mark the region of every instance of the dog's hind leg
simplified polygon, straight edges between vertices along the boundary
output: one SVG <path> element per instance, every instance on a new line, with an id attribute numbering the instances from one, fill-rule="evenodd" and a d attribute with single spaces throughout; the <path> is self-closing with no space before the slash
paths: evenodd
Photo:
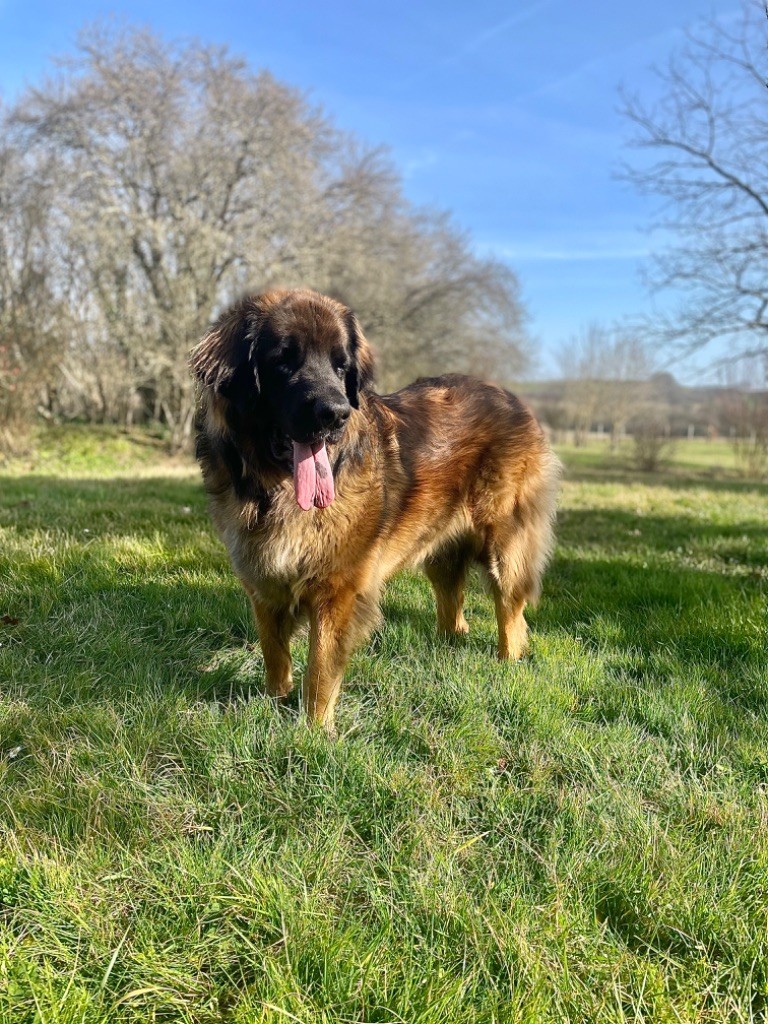
<path id="1" fill-rule="evenodd" d="M 296 619 L 289 609 L 276 609 L 258 599 L 253 593 L 249 593 L 261 645 L 265 667 L 265 680 L 267 692 L 272 698 L 279 699 L 286 697 L 293 688 L 290 640 L 296 626 Z"/>
<path id="2" fill-rule="evenodd" d="M 519 659 L 528 652 L 528 627 L 524 614 L 526 603 L 536 604 L 540 593 L 542 574 L 552 551 L 555 503 L 560 471 L 559 462 L 552 457 L 532 481 L 527 481 L 515 497 L 513 507 L 486 530 L 486 541 L 481 560 L 488 574 L 494 599 L 499 636 L 498 651 L 500 659 Z"/>
<path id="3" fill-rule="evenodd" d="M 498 631 L 498 656 L 500 660 L 512 659 L 517 660 L 523 657 L 528 651 L 528 625 L 524 616 L 525 598 L 515 594 L 514 590 L 510 593 L 506 592 L 492 579 L 491 586 L 494 599 Z"/>
<path id="4" fill-rule="evenodd" d="M 437 552 L 424 562 L 423 568 L 435 592 L 437 612 L 437 630 L 440 635 L 463 635 L 470 631 L 463 613 L 464 588 L 469 561 L 469 552 L 459 546 Z"/>
<path id="5" fill-rule="evenodd" d="M 516 660 L 524 656 L 528 649 L 528 626 L 523 613 L 527 602 L 536 600 L 538 589 L 538 577 L 533 573 L 529 556 L 530 536 L 526 528 L 513 519 L 495 524 L 488 532 L 486 547 L 481 556 L 481 561 L 487 573 L 494 601 L 498 631 L 498 655 L 501 660 L 511 659 Z"/>

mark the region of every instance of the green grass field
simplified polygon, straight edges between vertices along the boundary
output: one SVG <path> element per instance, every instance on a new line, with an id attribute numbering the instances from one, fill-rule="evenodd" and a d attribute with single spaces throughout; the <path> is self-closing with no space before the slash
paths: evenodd
<path id="1" fill-rule="evenodd" d="M 645 479 L 599 450 L 564 453 L 569 470 L 562 493 L 558 548 L 533 625 L 532 657 L 519 665 L 496 663 L 492 604 L 476 585 L 468 597 L 470 637 L 450 646 L 434 637 L 432 594 L 420 576 L 404 574 L 386 590 L 385 626 L 352 660 L 334 741 L 300 723 L 296 706 L 277 712 L 261 696 L 262 665 L 245 599 L 211 530 L 194 466 L 164 461 L 154 440 L 72 430 L 45 435 L 37 455 L 0 472 L 0 789 L 0 1020 L 9 1024 L 377 1022 L 762 1022 L 768 1012 L 768 487 L 735 479 L 722 449 L 681 446 L 666 473 Z M 303 639 L 294 650 L 299 668 L 307 655 Z"/>

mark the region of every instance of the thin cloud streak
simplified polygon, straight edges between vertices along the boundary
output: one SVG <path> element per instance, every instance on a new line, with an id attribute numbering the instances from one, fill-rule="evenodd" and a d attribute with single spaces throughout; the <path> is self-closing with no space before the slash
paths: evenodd
<path id="1" fill-rule="evenodd" d="M 407 90 L 425 81 L 436 70 L 457 65 L 463 58 L 478 51 L 483 45 L 512 28 L 528 20 L 543 10 L 552 5 L 553 0 L 536 0 L 538 1 L 480 32 L 467 41 L 459 50 L 434 62 L 420 74 L 409 80 L 404 86 Z"/>
<path id="2" fill-rule="evenodd" d="M 658 49 L 665 53 L 671 52 L 675 43 L 684 38 L 691 25 L 677 25 L 634 39 L 619 49 L 611 48 L 580 64 L 567 73 L 552 79 L 533 89 L 517 95 L 511 101 L 517 103 L 522 101 L 546 96 L 577 84 L 589 73 L 617 63 L 618 58 L 633 53 L 640 54 L 653 53 Z M 699 23 L 711 20 L 725 26 L 743 17 L 743 8 L 735 7 L 709 19 L 701 18 Z M 691 26 L 695 29 L 697 22 Z"/>
<path id="3" fill-rule="evenodd" d="M 552 0 L 539 0 L 537 2 L 498 23 L 479 33 L 467 42 L 456 55 L 441 62 L 442 64 L 453 63 L 465 55 L 476 51 L 485 43 L 513 27 L 526 21 L 547 7 L 551 6 Z"/>

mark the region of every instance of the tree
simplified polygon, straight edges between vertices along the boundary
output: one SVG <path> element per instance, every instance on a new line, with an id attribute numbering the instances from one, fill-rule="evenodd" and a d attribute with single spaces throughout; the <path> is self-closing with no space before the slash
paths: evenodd
<path id="1" fill-rule="evenodd" d="M 561 350 L 559 357 L 562 374 L 566 381 L 565 390 L 565 403 L 574 427 L 574 442 L 578 447 L 584 443 L 587 435 L 600 415 L 602 384 L 602 355 L 609 342 L 608 332 L 600 324 L 592 323 L 583 330 L 580 335 L 572 337 Z"/>
<path id="2" fill-rule="evenodd" d="M 650 396 L 650 378 L 656 366 L 647 341 L 635 331 L 618 327 L 610 333 L 603 360 L 603 412 L 610 425 L 611 449 L 615 450 L 629 423 L 647 407 Z"/>
<path id="3" fill-rule="evenodd" d="M 296 92 L 276 83 L 268 74 L 254 75 L 240 62 L 210 48 L 170 46 L 148 32 L 113 33 L 94 28 L 81 37 L 78 57 L 67 62 L 59 79 L 27 93 L 11 118 L 24 147 L 46 155 L 56 172 L 56 203 L 70 286 L 83 323 L 81 360 L 99 377 L 99 362 L 121 372 L 127 389 L 143 388 L 178 445 L 190 435 L 195 397 L 187 369 L 187 355 L 227 291 L 234 291 L 253 278 L 264 279 L 291 260 L 301 224 L 311 223 L 312 170 L 328 146 L 327 132 Z"/>
<path id="4" fill-rule="evenodd" d="M 725 387 L 721 389 L 717 402 L 720 422 L 729 436 L 738 465 L 746 475 L 753 477 L 764 477 L 768 472 L 768 354 L 747 359 L 724 368 Z"/>
<path id="5" fill-rule="evenodd" d="M 188 353 L 220 308 L 245 290 L 268 284 L 309 285 L 346 296 L 381 353 L 385 387 L 420 373 L 471 368 L 507 382 L 523 367 L 525 348 L 524 315 L 515 274 L 498 262 L 476 258 L 466 237 L 447 216 L 414 209 L 405 199 L 399 177 L 385 155 L 338 131 L 302 94 L 218 48 L 167 42 L 147 31 L 95 28 L 83 32 L 75 56 L 61 62 L 59 76 L 25 92 L 5 121 L 7 144 L 40 177 L 51 212 L 42 260 L 58 294 L 65 298 L 66 316 L 60 317 L 62 390 L 73 408 L 93 419 L 130 421 L 139 414 L 156 418 L 168 427 L 174 447 L 185 443 L 191 435 L 195 396 L 187 365 Z"/>
<path id="6" fill-rule="evenodd" d="M 34 160 L 24 158 L 11 147 L 0 145 L 0 449 L 14 449 L 23 436 L 35 409 L 42 385 L 56 373 L 59 354 L 56 348 L 56 320 L 60 305 L 52 286 L 53 275 L 47 241 L 50 224 L 50 196 L 45 183 L 47 170 Z"/>
<path id="7" fill-rule="evenodd" d="M 625 94 L 624 111 L 637 130 L 632 144 L 649 157 L 623 169 L 624 176 L 642 192 L 663 199 L 657 225 L 675 237 L 669 249 L 654 259 L 649 281 L 655 289 L 679 289 L 686 297 L 677 312 L 660 318 L 655 327 L 656 337 L 684 353 L 716 341 L 728 343 L 729 353 L 741 355 L 768 350 L 768 22 L 764 8 L 754 0 L 745 0 L 737 27 L 715 20 L 688 34 L 687 46 L 657 74 L 664 93 L 654 104 Z"/>
<path id="8" fill-rule="evenodd" d="M 565 399 L 575 430 L 575 441 L 578 446 L 595 423 L 602 424 L 610 429 L 611 448 L 615 449 L 629 422 L 644 409 L 648 401 L 648 381 L 654 367 L 647 343 L 636 333 L 620 327 L 610 328 L 593 322 L 580 335 L 573 337 L 560 351 L 560 362 L 563 375 L 566 380 Z"/>

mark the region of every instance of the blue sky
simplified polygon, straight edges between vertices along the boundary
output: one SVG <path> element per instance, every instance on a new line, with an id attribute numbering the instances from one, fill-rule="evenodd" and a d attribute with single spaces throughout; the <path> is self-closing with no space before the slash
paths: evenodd
<path id="1" fill-rule="evenodd" d="M 703 17 L 732 18 L 740 8 L 734 0 L 647 0 L 641 3 L 537 0 L 514 2 L 346 2 L 294 0 L 204 3 L 198 0 L 104 4 L 89 0 L 66 3 L 0 0 L 0 94 L 7 100 L 44 73 L 51 57 L 70 49 L 81 24 L 113 13 L 124 21 L 147 24 L 169 36 L 195 37 L 225 45 L 311 94 L 343 128 L 352 130 L 370 143 L 388 145 L 404 177 L 406 193 L 413 201 L 452 210 L 459 224 L 469 229 L 479 252 L 499 255 L 519 273 L 543 374 L 557 368 L 554 355 L 559 344 L 592 320 L 610 321 L 648 311 L 652 306 L 640 279 L 641 262 L 659 241 L 647 232 L 652 206 L 614 176 L 630 130 L 619 114 L 618 84 L 651 98 L 657 88 L 649 67 L 661 63 L 684 42 L 684 27 Z"/>

